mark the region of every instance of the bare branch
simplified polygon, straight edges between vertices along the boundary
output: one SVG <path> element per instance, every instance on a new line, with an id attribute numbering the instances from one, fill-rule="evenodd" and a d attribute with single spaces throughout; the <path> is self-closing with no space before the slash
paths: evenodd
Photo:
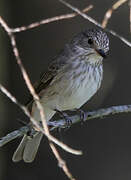
<path id="1" fill-rule="evenodd" d="M 85 112 L 85 117 L 84 121 L 92 120 L 98 118 L 102 118 L 110 115 L 114 115 L 122 113 L 127 113 L 131 112 L 131 105 L 121 105 L 117 106 L 113 106 L 108 108 L 103 108 L 96 110 L 88 112 Z M 48 124 L 49 126 L 53 126 L 55 128 L 59 128 L 57 127 L 64 128 L 66 124 L 66 123 L 64 119 L 59 119 L 61 120 L 53 121 L 51 123 L 51 120 Z M 80 117 L 80 115 L 73 115 L 75 116 L 70 116 L 70 118 L 72 122 L 72 124 L 78 123 L 81 122 Z"/>
<path id="2" fill-rule="evenodd" d="M 11 32 L 11 30 L 6 23 L 2 18 L 0 15 L 0 23 L 1 25 L 8 34 L 8 36 Z"/>
<path id="3" fill-rule="evenodd" d="M 84 121 L 89 120 L 96 118 L 101 118 L 108 115 L 122 113 L 126 112 L 131 112 L 131 105 L 125 105 L 121 106 L 113 106 L 105 109 L 101 109 L 94 111 L 85 113 L 85 117 Z M 12 132 L 8 134 L 4 137 L 0 138 L 0 147 L 1 147 L 7 143 L 18 137 L 25 135 L 23 134 L 27 134 L 27 132 L 31 130 L 29 125 L 22 127 L 18 130 Z M 15 97 L 10 94 L 1 84 L 0 86 L 0 90 L 13 102 L 18 105 L 31 120 L 34 124 L 41 132 L 47 136 L 43 129 L 37 123 L 31 116 L 26 107 L 22 105 L 17 101 Z M 69 179 L 74 180 L 76 180 L 75 179 L 70 172 L 66 165 L 66 163 L 60 156 L 58 152 L 53 143 L 49 142 L 51 148 L 55 156 L 58 161 L 59 166 L 63 169 L 64 173 L 66 174 Z M 82 152 L 74 150 L 73 150 L 63 143 L 62 143 L 55 138 L 49 134 L 49 139 L 53 142 L 58 145 L 65 150 L 73 154 L 79 155 Z M 62 120 L 55 121 L 51 121 L 47 122 L 49 126 L 52 126 L 51 130 L 53 130 L 57 128 L 65 128 L 66 126 L 66 122 L 63 118 Z M 78 115 L 74 115 L 76 116 L 71 116 L 70 118 L 73 124 L 80 122 L 80 116 Z"/>
<path id="4" fill-rule="evenodd" d="M 84 13 L 77 8 L 75 7 L 63 0 L 58 0 L 66 6 L 73 10 L 73 11 L 77 13 L 84 18 L 88 20 L 94 24 L 99 27 L 101 27 L 101 24 L 96 21 L 96 20 L 89 16 Z"/>
<path id="5" fill-rule="evenodd" d="M 95 20 L 89 16 L 88 16 L 84 13 L 88 11 L 94 7 L 91 5 L 81 11 L 78 8 L 74 7 L 65 1 L 63 0 L 59 0 L 60 2 L 64 4 L 75 12 L 75 13 L 68 14 L 46 19 L 39 22 L 36 22 L 29 25 L 15 28 L 10 28 L 2 18 L 0 16 L 0 23 L 8 35 L 11 41 L 11 44 L 13 49 L 14 55 L 21 71 L 24 80 L 29 90 L 33 97 L 34 101 L 37 106 L 38 110 L 39 110 L 42 123 L 44 130 L 40 125 L 30 114 L 30 113 L 27 108 L 17 101 L 17 99 L 8 92 L 6 88 L 4 88 L 0 83 L 0 89 L 9 99 L 20 107 L 25 114 L 29 117 L 31 122 L 33 123 L 34 127 L 35 130 L 40 131 L 48 138 L 49 142 L 49 144 L 55 156 L 58 161 L 59 165 L 63 170 L 69 179 L 74 180 L 76 180 L 75 179 L 70 172 L 66 165 L 66 163 L 60 156 L 55 146 L 52 142 L 53 142 L 65 150 L 65 151 L 78 155 L 82 154 L 82 152 L 80 151 L 74 150 L 58 140 L 50 134 L 47 124 L 52 127 L 50 131 L 55 129 L 59 127 L 60 128 L 65 128 L 67 122 L 63 119 L 56 121 L 50 122 L 46 122 L 43 108 L 40 102 L 39 96 L 36 93 L 34 89 L 26 71 L 21 60 L 18 49 L 16 43 L 16 41 L 14 33 L 19 32 L 25 31 L 39 26 L 43 24 L 49 23 L 60 20 L 72 18 L 78 15 L 78 14 L 87 19 L 91 22 L 97 26 L 102 28 L 106 27 L 107 24 L 114 10 L 116 9 L 125 2 L 128 0 L 120 0 L 116 3 L 114 4 L 112 8 L 108 10 L 103 21 L 102 25 Z M 88 120 L 113 114 L 125 112 L 131 112 L 131 105 L 126 105 L 124 106 L 115 106 L 108 108 L 86 113 L 86 117 L 85 121 Z M 0 147 L 1 147 L 8 142 L 27 133 L 30 129 L 31 128 L 28 124 L 27 126 L 21 127 L 20 129 L 13 132 L 0 139 Z M 130 47 L 131 47 L 131 42 L 130 42 L 123 37 L 119 35 L 115 32 L 106 28 L 104 29 L 116 37 L 117 37 L 126 44 Z M 79 115 L 75 115 L 75 116 L 70 117 L 72 121 L 73 124 L 81 121 Z M 130 9 L 130 30 L 131 28 L 131 7 Z M 131 6 L 131 0 L 130 1 L 130 8 Z"/>
<path id="6" fill-rule="evenodd" d="M 98 118 L 102 118 L 110 115 L 114 115 L 122 113 L 128 113 L 130 112 L 131 114 L 131 105 L 121 105 L 119 106 L 113 106 L 108 108 L 104 108 L 93 111 L 87 112 L 85 112 L 85 117 L 84 121 L 92 120 Z M 30 127 L 28 126 L 24 126 L 22 127 L 18 130 L 15 131 L 8 134 L 4 137 L 1 138 L 0 143 L 0 147 L 1 147 L 13 139 L 18 138 L 16 137 L 20 137 L 27 133 L 30 129 Z M 57 128 L 64 128 L 66 127 L 66 123 L 65 119 L 60 119 L 56 121 L 51 121 L 47 122 L 49 126 L 54 127 L 50 129 L 51 131 Z M 69 117 L 72 121 L 72 125 L 77 123 L 81 122 L 80 117 L 80 115 L 74 115 Z"/>
<path id="7" fill-rule="evenodd" d="M 67 177 L 71 180 L 75 180 L 75 179 L 72 175 L 67 167 L 66 163 L 60 156 L 54 145 L 51 143 L 50 146 L 52 150 L 55 155 L 56 158 L 58 162 L 58 166 L 63 169 L 63 170 Z"/>
<path id="8" fill-rule="evenodd" d="M 27 108 L 17 101 L 17 99 L 13 96 L 12 96 L 10 92 L 0 84 L 0 90 L 13 102 L 21 108 L 24 113 L 28 116 L 37 129 L 38 129 L 48 138 L 49 137 L 50 140 L 59 146 L 66 151 L 73 154 L 78 155 L 82 154 L 82 152 L 80 151 L 75 150 L 69 147 L 63 143 L 58 140 L 54 137 L 52 135 L 48 134 L 48 137 L 47 136 L 47 135 L 43 129 L 44 128 L 41 128 L 37 121 L 35 121 L 33 117 L 30 114 Z M 11 133 L 0 139 L 0 147 L 1 147 L 12 140 L 16 138 L 25 135 L 23 134 L 27 134 L 27 132 L 31 130 L 29 125 L 22 127 L 18 130 L 14 131 Z M 58 163 L 62 165 L 61 167 L 69 179 L 74 180 L 75 180 L 72 175 L 69 171 L 68 167 L 67 167 L 65 162 L 60 156 L 58 152 L 53 143 L 49 142 L 50 147 L 52 150 L 55 156 L 58 161 Z"/>
<path id="9" fill-rule="evenodd" d="M 22 75 L 29 90 L 33 97 L 34 101 L 35 102 L 40 113 L 40 115 L 43 127 L 44 127 L 44 131 L 40 126 L 38 122 L 36 121 L 30 116 L 30 119 L 33 124 L 37 130 L 43 132 L 41 133 L 45 134 L 49 141 L 49 144 L 56 158 L 59 162 L 59 164 L 61 164 L 63 160 L 60 158 L 58 159 L 56 156 L 56 154 L 59 154 L 57 150 L 52 142 L 52 141 L 58 145 L 59 146 L 63 145 L 61 146 L 65 149 L 70 151 L 67 151 L 71 153 L 74 151 L 78 156 L 78 154 L 82 154 L 81 151 L 77 151 L 70 148 L 66 145 L 58 140 L 50 134 L 45 118 L 44 114 L 44 110 L 40 102 L 39 96 L 36 93 L 33 86 L 32 85 L 27 73 L 24 67 L 20 58 L 19 52 L 17 46 L 16 47 L 16 42 L 15 37 L 11 30 L 3 19 L 0 16 L 0 23 L 4 29 L 7 33 L 11 41 L 11 43 L 13 50 L 14 54 L 16 58 L 17 63 L 21 71 Z M 65 163 L 64 166 L 62 168 L 65 174 L 71 179 L 72 175 L 70 173 L 66 173 L 69 172 L 68 168 Z M 14 100 L 16 99 L 14 98 L 12 98 L 10 99 L 14 101 L 12 102 L 18 102 Z M 3 90 L 2 86 L 1 85 L 1 90 Z M 7 91 L 2 91 L 5 92 Z M 10 95 L 9 93 L 7 94 Z M 9 97 L 11 96 L 7 96 Z M 58 156 L 60 157 L 60 155 Z M 69 176 L 70 174 L 71 176 Z M 27 111 L 28 113 L 28 110 Z"/>
<path id="10" fill-rule="evenodd" d="M 15 28 L 12 28 L 11 30 L 13 33 L 25 31 L 39 26 L 45 24 L 61 20 L 65 19 L 69 19 L 75 17 L 79 15 L 78 13 L 71 13 L 69 14 L 68 14 L 57 16 L 43 20 L 42 20 L 38 22 L 33 23 L 29 25 Z M 86 13 L 93 8 L 93 5 L 89 5 L 89 6 L 83 9 L 82 12 Z"/>
<path id="11" fill-rule="evenodd" d="M 103 22 L 102 23 L 102 27 L 105 28 L 106 27 L 108 23 L 110 18 L 111 18 L 113 12 L 117 9 L 123 4 L 128 1 L 126 0 L 119 0 L 115 3 L 114 3 L 110 9 L 108 9 L 104 16 Z"/>
<path id="12" fill-rule="evenodd" d="M 130 47 L 131 47 L 131 42 L 126 39 L 120 35 L 115 32 L 115 31 L 105 28 L 103 28 L 101 24 L 91 17 L 82 12 L 77 8 L 75 7 L 63 0 L 59 0 L 60 2 L 64 4 L 64 5 L 68 7 L 79 14 L 85 19 L 86 19 L 94 24 L 99 27 L 103 29 L 108 32 L 114 36 L 118 38 L 122 41 L 127 45 Z"/>
<path id="13" fill-rule="evenodd" d="M 13 140 L 19 137 L 23 136 L 29 132 L 29 126 L 24 126 L 19 129 L 12 132 L 1 138 L 0 139 L 0 147 L 4 146 L 4 145 Z"/>
<path id="14" fill-rule="evenodd" d="M 43 129 L 38 123 L 30 114 L 30 113 L 27 108 L 17 101 L 17 99 L 12 95 L 11 94 L 5 87 L 0 84 L 0 88 L 1 92 L 7 96 L 12 102 L 19 106 L 19 107 L 25 114 L 25 116 L 26 114 L 28 118 L 29 117 L 32 122 L 37 129 L 39 129 L 39 131 L 41 131 L 47 138 L 47 135 Z M 79 151 L 73 149 L 69 147 L 63 143 L 57 140 L 56 138 L 49 134 L 48 136 L 50 140 L 59 146 L 66 151 L 73 154 L 77 155 L 81 155 L 82 153 L 83 152 Z M 30 128 L 30 126 L 26 125 L 28 126 L 28 132 Z M 23 133 L 23 129 L 21 132 Z M 25 131 L 27 130 L 26 128 Z M 26 132 L 25 133 L 26 135 Z"/>
<path id="15" fill-rule="evenodd" d="M 29 90 L 31 94 L 32 95 L 35 102 L 40 113 L 41 120 L 46 134 L 49 139 L 48 135 L 49 133 L 48 127 L 46 123 L 45 117 L 44 115 L 44 111 L 42 106 L 40 102 L 39 96 L 36 93 L 34 89 L 33 85 L 32 85 L 27 73 L 20 58 L 19 52 L 17 47 L 15 37 L 11 30 L 3 19 L 0 16 L 0 23 L 3 27 L 6 32 L 7 32 L 9 37 L 11 41 L 11 44 L 13 49 L 14 55 L 16 58 L 17 63 L 21 71 L 22 75 Z M 39 131 L 39 128 L 38 129 Z"/>

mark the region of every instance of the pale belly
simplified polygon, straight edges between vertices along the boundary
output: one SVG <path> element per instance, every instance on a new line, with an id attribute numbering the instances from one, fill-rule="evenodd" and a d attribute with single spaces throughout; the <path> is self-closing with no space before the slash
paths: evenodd
<path id="1" fill-rule="evenodd" d="M 87 102 L 97 91 L 99 87 L 98 88 L 98 83 L 94 82 L 94 79 L 91 80 L 91 81 L 87 83 L 87 85 L 80 86 L 79 88 L 74 90 L 70 96 L 69 94 L 69 96 L 65 94 L 66 95 L 61 96 L 59 97 L 59 101 L 57 105 L 57 107 L 58 109 L 63 111 L 65 110 L 69 110 L 77 108 L 79 108 Z"/>
<path id="2" fill-rule="evenodd" d="M 47 99 L 49 100 L 47 102 L 45 98 L 43 98 L 43 100 L 41 102 L 43 106 L 44 110 L 45 118 L 47 121 L 51 119 L 55 113 L 54 109 L 55 110 L 56 109 L 60 111 L 63 111 L 77 109 L 81 107 L 84 104 L 95 94 L 99 87 L 97 86 L 101 84 L 99 84 L 93 81 L 95 80 L 93 79 L 86 84 L 84 84 L 78 88 L 76 89 L 75 87 L 73 91 L 69 89 L 69 91 L 65 91 L 63 88 L 63 91 L 60 91 L 59 94 L 56 95 Z M 32 113 L 33 117 L 38 121 L 40 121 L 41 118 L 40 117 L 39 111 L 34 104 L 32 111 L 33 109 Z"/>
<path id="3" fill-rule="evenodd" d="M 41 99 L 41 102 L 43 106 L 45 114 L 45 117 L 47 121 L 51 119 L 51 118 L 55 113 L 55 109 L 62 111 L 68 110 L 72 110 L 78 108 L 79 108 L 84 104 L 96 93 L 99 88 L 101 84 L 103 71 L 102 66 L 98 69 L 98 68 L 94 70 L 88 68 L 87 70 L 87 74 L 85 74 L 84 78 L 80 76 L 79 75 L 76 79 L 74 78 L 71 82 L 69 78 L 65 78 L 66 74 L 65 73 L 62 80 L 56 82 L 45 91 Z M 38 120 L 40 120 L 39 112 L 37 108 L 36 108 L 34 104 L 32 110 L 32 115 Z M 69 73 L 67 73 L 67 76 L 69 76 Z"/>
<path id="4" fill-rule="evenodd" d="M 87 75 L 85 75 L 85 78 L 81 77 L 78 77 L 77 80 L 71 81 L 64 81 L 64 79 L 60 85 L 56 88 L 57 90 L 57 94 L 50 98 L 50 101 L 48 98 L 47 106 L 48 106 L 52 109 L 57 109 L 61 111 L 70 110 L 77 108 L 79 108 L 84 104 L 96 93 L 99 88 L 101 84 L 102 78 L 102 69 L 100 69 L 95 71 L 95 76 L 93 70 L 92 74 L 87 73 Z"/>

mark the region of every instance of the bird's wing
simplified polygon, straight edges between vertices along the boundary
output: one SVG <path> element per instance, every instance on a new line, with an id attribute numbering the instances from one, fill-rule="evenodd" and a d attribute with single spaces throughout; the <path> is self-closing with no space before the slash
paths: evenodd
<path id="1" fill-rule="evenodd" d="M 47 71 L 41 75 L 40 79 L 34 84 L 35 93 L 36 92 L 39 96 L 39 93 L 42 91 L 40 90 L 46 89 L 57 74 L 61 66 L 64 65 L 63 63 L 61 64 L 56 61 L 53 61 L 49 66 Z M 32 105 L 33 99 L 32 95 L 30 95 L 28 99 L 28 100 L 25 105 L 30 109 Z"/>
<path id="2" fill-rule="evenodd" d="M 34 84 L 34 88 L 37 94 L 39 95 L 40 91 L 47 88 L 55 77 L 56 77 L 59 71 L 67 64 L 69 58 L 70 59 L 71 59 L 71 55 L 73 55 L 71 51 L 70 46 L 67 44 L 66 44 L 64 49 L 59 53 L 57 57 L 55 57 L 51 64 L 48 66 L 48 70 L 44 73 L 42 75 L 39 80 L 40 81 L 38 81 Z M 28 108 L 32 106 L 33 99 L 31 95 L 30 96 L 26 104 Z M 74 58 L 76 57 L 72 56 L 73 59 L 76 59 Z M 68 56 L 69 54 L 70 56 L 70 57 Z"/>

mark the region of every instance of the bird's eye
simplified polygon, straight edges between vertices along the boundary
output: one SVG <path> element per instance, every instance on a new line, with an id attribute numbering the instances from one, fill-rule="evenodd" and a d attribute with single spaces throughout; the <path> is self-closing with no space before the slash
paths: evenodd
<path id="1" fill-rule="evenodd" d="M 92 38 L 88 39 L 88 44 L 92 45 L 93 44 L 93 40 L 91 39 Z"/>

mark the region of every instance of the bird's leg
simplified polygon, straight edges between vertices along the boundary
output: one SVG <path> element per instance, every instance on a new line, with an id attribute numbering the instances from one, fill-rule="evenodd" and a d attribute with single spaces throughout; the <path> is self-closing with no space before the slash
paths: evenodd
<path id="1" fill-rule="evenodd" d="M 27 132 L 27 136 L 31 139 L 33 139 L 34 135 L 34 131 L 35 130 L 31 129 Z"/>
<path id="2" fill-rule="evenodd" d="M 33 138 L 36 131 L 35 130 L 31 124 L 32 123 L 29 123 L 23 120 L 19 119 L 18 118 L 19 123 L 22 123 L 20 124 L 25 125 L 29 127 L 29 131 L 26 133 L 28 137 L 32 139 Z"/>
<path id="3" fill-rule="evenodd" d="M 70 111 L 75 111 L 79 112 L 80 116 L 80 120 L 83 124 L 86 118 L 86 114 L 82 109 L 78 109 L 76 108 Z"/>
<path id="4" fill-rule="evenodd" d="M 65 119 L 66 123 L 66 127 L 68 127 L 68 128 L 72 125 L 72 121 L 69 117 L 68 114 L 62 111 L 55 109 L 55 110 L 61 117 Z"/>
<path id="5" fill-rule="evenodd" d="M 83 124 L 86 118 L 86 113 L 81 109 L 77 109 L 80 114 L 80 119 Z"/>

